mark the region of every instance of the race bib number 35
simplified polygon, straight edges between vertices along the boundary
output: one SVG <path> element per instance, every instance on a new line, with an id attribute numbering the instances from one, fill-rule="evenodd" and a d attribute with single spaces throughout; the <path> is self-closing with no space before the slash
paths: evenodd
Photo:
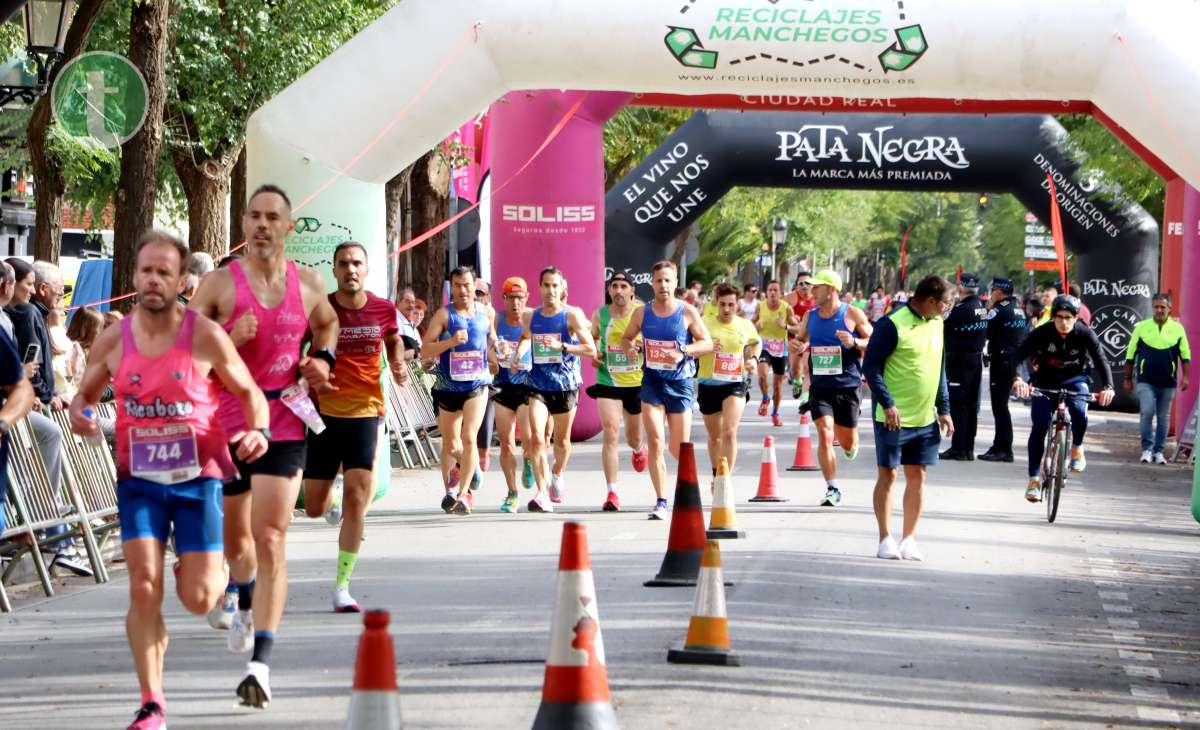
<path id="1" fill-rule="evenodd" d="M 675 371 L 678 366 L 675 355 L 678 350 L 678 344 L 675 340 L 665 341 L 646 339 L 644 344 L 646 359 L 646 367 L 653 370 L 666 371 Z"/>
<path id="2" fill-rule="evenodd" d="M 843 373 L 842 356 L 842 348 L 838 346 L 812 346 L 810 350 L 812 361 L 812 375 L 839 375 Z"/>
<path id="3" fill-rule="evenodd" d="M 532 338 L 533 360 L 534 364 L 558 364 L 562 362 L 562 341 L 559 333 L 533 333 Z"/>
<path id="4" fill-rule="evenodd" d="M 130 472 L 135 477 L 161 484 L 175 484 L 194 479 L 201 474 L 195 437 L 192 427 L 187 424 L 172 424 L 159 427 L 130 427 Z"/>

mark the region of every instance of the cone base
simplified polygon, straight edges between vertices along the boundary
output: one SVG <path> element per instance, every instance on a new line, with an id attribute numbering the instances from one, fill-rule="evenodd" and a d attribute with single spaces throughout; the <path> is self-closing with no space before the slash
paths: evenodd
<path id="1" fill-rule="evenodd" d="M 819 466 L 815 465 L 809 466 L 792 466 L 785 469 L 788 471 L 799 471 L 804 472 L 819 471 Z"/>
<path id="2" fill-rule="evenodd" d="M 754 496 L 747 501 L 752 502 L 785 502 L 789 501 L 789 499 L 776 496 Z"/>
<path id="3" fill-rule="evenodd" d="M 644 587 L 694 587 L 698 579 L 694 578 L 689 579 L 685 578 L 657 577 L 654 579 L 643 582 Z"/>
<path id="4" fill-rule="evenodd" d="M 540 705 L 533 724 L 533 730 L 618 730 L 618 726 L 612 706 L 610 702 L 560 703 L 543 701 Z"/>
<path id="5" fill-rule="evenodd" d="M 667 658 L 669 663 L 703 664 L 723 666 L 741 666 L 742 662 L 740 656 L 727 652 L 681 648 L 683 649 L 669 649 Z"/>
<path id="6" fill-rule="evenodd" d="M 732 528 L 707 529 L 706 533 L 707 539 L 742 539 L 746 537 L 745 531 Z"/>

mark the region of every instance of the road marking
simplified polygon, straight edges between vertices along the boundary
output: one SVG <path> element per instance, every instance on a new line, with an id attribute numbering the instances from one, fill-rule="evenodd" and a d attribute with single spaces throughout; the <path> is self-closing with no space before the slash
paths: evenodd
<path id="1" fill-rule="evenodd" d="M 1144 638 L 1136 636 L 1137 635 L 1121 632 L 1113 632 L 1112 635 L 1115 641 L 1133 644 L 1140 644 L 1144 645 L 1146 643 Z"/>
<path id="2" fill-rule="evenodd" d="M 1103 610 L 1110 613 L 1133 613 L 1133 607 L 1126 605 L 1104 603 L 1102 606 Z"/>
<path id="3" fill-rule="evenodd" d="M 1115 569 L 1100 568 L 1092 567 L 1091 571 L 1094 577 L 1109 578 L 1119 578 L 1120 574 Z"/>
<path id="4" fill-rule="evenodd" d="M 1128 593 L 1120 591 L 1099 591 L 1099 596 L 1102 600 L 1125 601 L 1129 601 Z"/>
<path id="5" fill-rule="evenodd" d="M 1107 619 L 1109 626 L 1115 628 L 1136 629 L 1140 629 L 1140 624 L 1137 620 L 1117 618 L 1109 618 Z"/>
<path id="6" fill-rule="evenodd" d="M 1178 713 L 1174 710 L 1163 708 L 1139 706 L 1137 709 L 1139 718 L 1145 720 L 1156 722 L 1173 723 L 1180 723 L 1181 719 Z"/>
<path id="7" fill-rule="evenodd" d="M 1089 556 L 1088 558 L 1089 562 L 1099 565 L 1113 565 L 1115 561 L 1111 558 L 1101 557 L 1093 557 Z"/>
<path id="8" fill-rule="evenodd" d="M 1144 651 L 1137 651 L 1122 649 L 1118 649 L 1118 654 L 1121 659 L 1133 661 L 1141 661 L 1150 662 L 1154 661 L 1154 656 L 1152 652 Z"/>
<path id="9" fill-rule="evenodd" d="M 1169 701 L 1169 694 L 1166 688 L 1138 685 L 1131 685 L 1130 690 L 1132 696 L 1139 699 L 1149 699 L 1165 701 Z"/>
<path id="10" fill-rule="evenodd" d="M 610 538 L 611 541 L 625 541 L 632 540 L 636 538 L 637 534 L 636 532 L 621 532 L 617 533 Z"/>
<path id="11" fill-rule="evenodd" d="M 1155 679 L 1161 679 L 1161 675 L 1158 669 L 1152 667 L 1148 667 L 1137 665 L 1128 665 L 1123 668 L 1128 676 Z"/>

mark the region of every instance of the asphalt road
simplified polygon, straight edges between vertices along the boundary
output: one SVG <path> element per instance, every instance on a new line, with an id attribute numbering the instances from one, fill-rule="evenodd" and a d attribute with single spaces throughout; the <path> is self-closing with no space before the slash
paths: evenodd
<path id="1" fill-rule="evenodd" d="M 778 429 L 747 411 L 735 484 L 744 540 L 723 542 L 731 641 L 746 666 L 726 668 L 668 665 L 665 652 L 686 634 L 694 590 L 641 586 L 658 571 L 669 525 L 645 520 L 653 498 L 646 475 L 633 474 L 622 455 L 624 513 L 604 513 L 598 442 L 575 446 L 564 508 L 553 515 L 499 514 L 504 489 L 495 458 L 471 517 L 449 517 L 436 508 L 440 495 L 433 472 L 396 472 L 391 493 L 374 507 L 352 589 L 362 604 L 391 610 L 403 715 L 411 728 L 517 728 L 530 726 L 539 703 L 562 521 L 576 519 L 587 524 L 614 707 L 623 728 L 960 727 L 1143 727 L 1200 724 L 1200 528 L 1189 515 L 1190 470 L 1137 465 L 1136 424 L 1131 416 L 1100 416 L 1089 433 L 1089 470 L 1068 483 L 1058 523 L 1047 525 L 1042 507 L 1023 501 L 1024 464 L 946 463 L 931 469 L 920 533 L 925 563 L 878 561 L 870 500 L 875 465 L 868 421 L 859 459 L 842 467 L 843 507 L 817 508 L 824 487 L 819 474 L 782 472 L 791 461 L 796 431 L 793 405 L 787 406 L 788 426 Z M 246 659 L 226 652 L 223 637 L 168 596 L 167 698 L 172 728 L 330 728 L 344 725 L 360 618 L 329 612 L 337 532 L 320 520 L 295 520 L 289 538 L 291 591 L 272 666 L 273 704 L 265 713 L 237 709 L 233 692 Z M 137 706 L 137 687 L 122 631 L 127 585 L 119 568 L 108 585 L 69 579 L 53 600 L 28 591 L 0 621 L 0 728 L 124 728 Z M 754 505 L 761 441 L 775 434 L 786 504 Z M 990 417 L 984 408 L 978 451 L 991 442 Z M 697 461 L 707 468 L 702 426 L 696 421 Z M 1020 408 L 1014 418 L 1022 428 L 1029 420 Z"/>

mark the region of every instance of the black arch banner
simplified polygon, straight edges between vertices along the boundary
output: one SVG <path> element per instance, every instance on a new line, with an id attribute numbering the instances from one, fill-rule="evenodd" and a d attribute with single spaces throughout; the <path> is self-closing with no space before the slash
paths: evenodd
<path id="1" fill-rule="evenodd" d="M 1048 172 L 1055 182 L 1067 246 L 1076 256 L 1076 274 L 1106 355 L 1118 381 L 1133 325 L 1149 315 L 1158 275 L 1159 231 L 1156 221 L 1140 206 L 1106 194 L 1104 186 L 1087 186 L 1077 177 L 1081 166 L 1069 154 L 1069 134 L 1053 117 L 1033 115 L 884 115 L 759 112 L 698 112 L 606 195 L 606 266 L 626 272 L 639 284 L 640 295 L 649 296 L 649 267 L 666 256 L 666 244 L 735 186 L 930 191 L 1012 192 L 1041 222 L 1049 223 Z"/>

